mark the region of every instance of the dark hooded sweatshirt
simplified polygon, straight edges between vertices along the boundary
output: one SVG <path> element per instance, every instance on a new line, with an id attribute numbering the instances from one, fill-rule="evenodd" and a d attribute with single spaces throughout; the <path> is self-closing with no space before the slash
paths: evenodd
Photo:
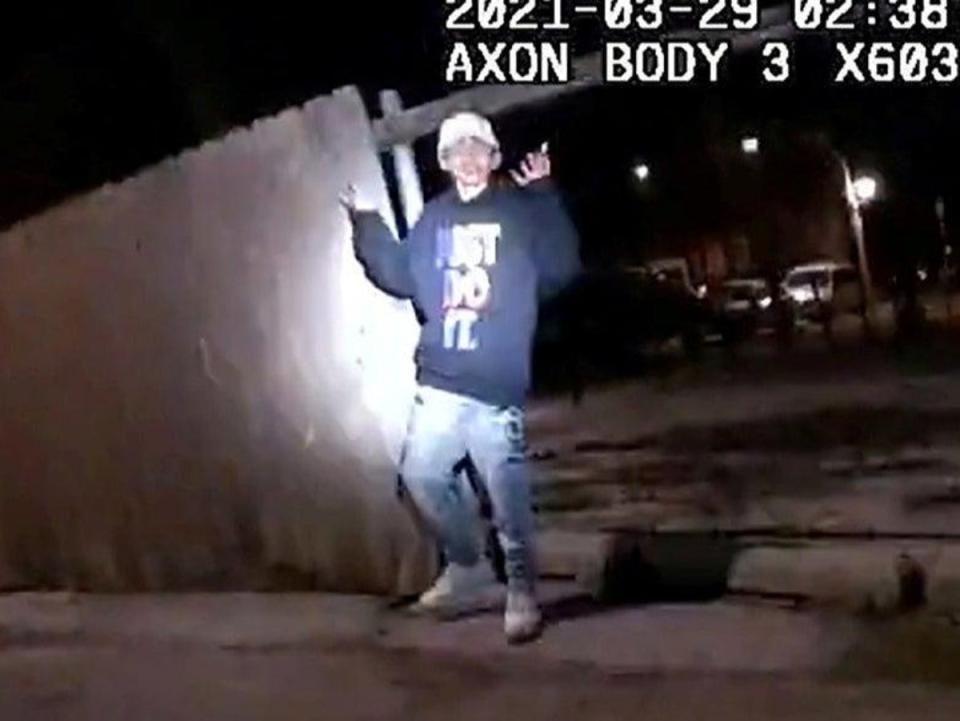
<path id="1" fill-rule="evenodd" d="M 497 406 L 523 405 L 530 383 L 530 358 L 539 301 L 554 296 L 580 272 L 578 235 L 551 181 L 540 180 L 524 188 L 488 188 L 472 201 L 464 202 L 453 188 L 430 202 L 404 242 L 398 242 L 376 212 L 355 212 L 354 250 L 372 283 L 394 297 L 412 299 L 421 322 L 421 335 L 416 355 L 417 379 L 422 384 L 472 397 Z"/>

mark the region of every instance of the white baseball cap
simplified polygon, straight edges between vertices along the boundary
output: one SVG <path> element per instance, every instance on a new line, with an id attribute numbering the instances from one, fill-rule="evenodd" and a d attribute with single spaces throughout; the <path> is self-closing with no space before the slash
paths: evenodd
<path id="1" fill-rule="evenodd" d="M 442 123 L 439 134 L 438 151 L 438 160 L 442 170 L 449 170 L 447 159 L 450 150 L 459 142 L 466 139 L 475 139 L 491 147 L 493 154 L 493 169 L 497 169 L 502 161 L 500 145 L 492 126 L 489 120 L 475 113 L 469 112 L 460 112 L 449 117 Z"/>

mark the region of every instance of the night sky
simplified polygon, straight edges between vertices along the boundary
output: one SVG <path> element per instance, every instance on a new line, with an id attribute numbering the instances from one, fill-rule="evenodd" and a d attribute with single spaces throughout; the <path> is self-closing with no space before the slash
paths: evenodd
<path id="1" fill-rule="evenodd" d="M 357 84 L 374 95 L 380 87 L 398 87 L 411 104 L 442 94 L 439 4 L 424 4 L 421 12 L 415 3 L 378 3 L 374 12 L 367 3 L 337 3 L 342 19 L 335 21 L 321 12 L 324 3 L 292 4 L 280 1 L 251 6 L 240 3 L 186 2 L 182 0 L 117 0 L 105 2 L 56 4 L 43 1 L 21 4 L 14 15 L 5 8 L 0 58 L 0 226 L 31 213 L 77 191 L 92 188 L 107 180 L 124 177 L 167 156 L 256 119 L 347 84 Z"/>
<path id="2" fill-rule="evenodd" d="M 324 3 L 290 4 L 278 1 L 249 7 L 236 3 L 189 3 L 178 0 L 115 0 L 101 3 L 33 3 L 5 19 L 0 72 L 0 228 L 75 194 L 127 175 L 240 125 L 348 84 L 358 84 L 371 102 L 380 88 L 397 88 L 409 105 L 445 95 L 443 2 L 337 3 L 341 18 L 323 14 Z M 738 222 L 749 211 L 727 197 L 735 169 L 730 152 L 747 132 L 760 134 L 767 155 L 782 165 L 777 186 L 804 186 L 807 142 L 822 142 L 844 153 L 854 165 L 883 174 L 886 196 L 886 234 L 902 234 L 917 216 L 927 220 L 936 194 L 946 195 L 949 218 L 956 185 L 958 102 L 955 90 L 881 87 L 863 91 L 828 87 L 822 45 L 811 39 L 799 48 L 804 70 L 785 88 L 763 88 L 746 77 L 720 87 L 604 88 L 568 98 L 540 111 L 515 113 L 498 120 L 511 160 L 549 138 L 552 142 L 560 181 L 594 247 L 673 233 L 693 233 Z M 629 170 L 638 159 L 651 164 L 657 174 L 654 189 L 639 193 Z M 432 168 L 432 138 L 417 144 L 423 168 Z M 436 192 L 442 181 L 434 169 L 425 176 L 428 193 Z M 596 37 L 578 37 L 578 49 L 589 50 Z"/>

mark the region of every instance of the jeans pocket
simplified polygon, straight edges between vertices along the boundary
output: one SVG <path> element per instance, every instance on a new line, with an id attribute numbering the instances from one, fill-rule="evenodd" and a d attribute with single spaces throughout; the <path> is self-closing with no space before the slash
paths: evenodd
<path id="1" fill-rule="evenodd" d="M 501 415 L 503 426 L 504 435 L 508 444 L 511 460 L 522 459 L 525 455 L 527 449 L 524 422 L 524 416 L 522 411 L 515 407 L 508 407 Z"/>

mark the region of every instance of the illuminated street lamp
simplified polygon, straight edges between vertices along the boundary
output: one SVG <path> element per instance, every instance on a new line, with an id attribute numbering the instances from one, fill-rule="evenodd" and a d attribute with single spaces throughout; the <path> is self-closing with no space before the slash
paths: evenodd
<path id="1" fill-rule="evenodd" d="M 878 185 L 876 178 L 868 175 L 860 175 L 854 178 L 850 171 L 849 164 L 843 156 L 837 154 L 844 178 L 844 194 L 848 210 L 850 229 L 857 251 L 857 260 L 864 297 L 864 328 L 868 335 L 875 324 L 875 314 L 873 285 L 865 246 L 863 220 L 861 209 L 877 197 Z"/>
<path id="2" fill-rule="evenodd" d="M 853 194 L 858 204 L 862 206 L 866 205 L 876 199 L 878 191 L 878 183 L 877 179 L 871 176 L 865 175 L 856 178 L 853 182 Z"/>
<path id="3" fill-rule="evenodd" d="M 741 142 L 741 146 L 744 153 L 749 155 L 759 153 L 759 138 L 750 136 L 752 137 L 744 137 Z"/>
<path id="4" fill-rule="evenodd" d="M 642 163 L 637 165 L 634 169 L 634 173 L 638 179 L 643 182 L 649 179 L 650 173 L 650 169 L 648 165 Z"/>

